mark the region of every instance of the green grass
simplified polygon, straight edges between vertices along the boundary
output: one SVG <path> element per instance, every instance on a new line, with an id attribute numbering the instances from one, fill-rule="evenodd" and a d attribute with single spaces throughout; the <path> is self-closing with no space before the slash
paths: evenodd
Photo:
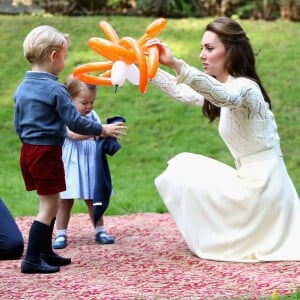
<path id="1" fill-rule="evenodd" d="M 96 109 L 103 120 L 112 115 L 119 114 L 125 116 L 129 129 L 126 138 L 122 139 L 122 149 L 114 156 L 109 158 L 115 193 L 107 212 L 112 215 L 139 212 L 165 212 L 166 208 L 158 195 L 153 182 L 155 178 L 166 166 L 167 160 L 179 152 L 186 151 L 201 153 L 233 165 L 232 159 L 217 132 L 217 123 L 210 125 L 202 115 L 200 108 L 176 103 L 150 85 L 146 94 L 141 94 L 136 86 L 127 83 L 115 93 L 112 87 L 99 87 Z M 0 172 L 0 194 L 15 216 L 37 214 L 37 202 L 35 193 L 29 193 L 25 191 L 19 168 L 19 152 L 20 144 L 13 128 L 13 93 L 29 67 L 23 56 L 22 45 L 25 36 L 33 27 L 43 24 L 49 24 L 64 32 L 71 33 L 72 43 L 68 56 L 67 66 L 58 79 L 63 82 L 66 76 L 77 66 L 82 63 L 106 60 L 87 47 L 87 40 L 94 36 L 104 36 L 97 23 L 102 20 L 108 20 L 120 37 L 127 36 L 138 38 L 144 33 L 145 29 L 154 19 L 137 17 L 58 17 L 0 16 L 1 24 L 0 32 L 1 40 L 0 61 L 1 59 L 0 80 L 1 105 L 0 114 L 1 123 Z M 297 191 L 300 192 L 300 170 L 299 137 L 300 87 L 297 76 L 300 71 L 298 54 L 300 39 L 300 25 L 296 23 L 242 21 L 242 25 L 248 33 L 255 50 L 262 49 L 257 57 L 257 69 L 272 99 L 282 141 L 282 147 L 286 157 L 286 163 L 290 174 L 296 185 Z M 191 19 L 169 20 L 165 29 L 158 37 L 170 45 L 174 53 L 191 64 L 200 66 L 199 55 L 202 30 L 209 19 Z M 74 212 L 85 212 L 85 206 L 77 200 Z"/>
<path id="2" fill-rule="evenodd" d="M 150 85 L 146 94 L 141 94 L 136 86 L 127 83 L 115 94 L 112 87 L 100 87 L 95 108 L 104 121 L 108 116 L 119 114 L 125 116 L 129 129 L 126 138 L 122 139 L 122 149 L 109 159 L 115 194 L 112 198 L 107 214 L 115 215 L 139 212 L 165 212 L 166 210 L 154 186 L 154 178 L 165 169 L 167 160 L 179 152 L 188 151 L 210 156 L 232 165 L 233 161 L 217 132 L 217 124 L 209 124 L 202 114 L 199 108 L 174 102 Z M 25 36 L 33 27 L 43 24 L 49 24 L 64 32 L 70 33 L 72 37 L 72 45 L 69 52 L 67 66 L 59 79 L 62 83 L 66 77 L 78 64 L 105 60 L 87 47 L 87 40 L 93 36 L 104 36 L 97 23 L 102 20 L 107 19 L 121 37 L 126 36 L 138 38 L 144 33 L 145 29 L 154 19 L 137 17 L 58 17 L 0 16 L 1 25 L 0 32 L 1 39 L 0 48 L 0 90 L 1 100 L 0 118 L 1 122 L 0 133 L 1 138 L 0 151 L 0 194 L 15 216 L 36 215 L 38 202 L 34 192 L 26 192 L 19 168 L 19 152 L 20 144 L 13 127 L 13 93 L 29 67 L 23 56 L 22 45 Z M 257 58 L 257 69 L 272 99 L 274 112 L 276 116 L 288 170 L 299 194 L 300 190 L 300 154 L 299 150 L 300 122 L 300 86 L 298 76 L 300 72 L 299 61 L 300 23 L 241 21 L 242 25 L 247 32 L 256 51 L 261 50 Z M 167 27 L 158 37 L 170 45 L 176 55 L 184 59 L 189 63 L 200 67 L 199 55 L 202 30 L 209 19 L 190 19 L 168 20 Z M 85 204 L 77 200 L 73 212 L 86 212 Z M 300 299 L 300 293 L 287 297 L 290 299 Z M 287 299 L 285 296 L 277 299 Z"/>

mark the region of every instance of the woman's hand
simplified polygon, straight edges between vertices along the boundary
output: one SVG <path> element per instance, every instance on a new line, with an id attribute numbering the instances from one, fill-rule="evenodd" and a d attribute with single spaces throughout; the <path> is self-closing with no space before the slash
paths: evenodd
<path id="1" fill-rule="evenodd" d="M 162 64 L 175 70 L 177 74 L 180 74 L 182 66 L 183 66 L 183 61 L 176 58 L 172 53 L 168 46 L 160 41 L 160 40 L 154 38 L 152 39 L 147 40 L 146 44 L 147 48 L 155 45 L 158 47 L 159 51 L 159 62 Z"/>
<path id="2" fill-rule="evenodd" d="M 105 138 L 110 137 L 117 138 L 115 139 L 120 139 L 121 137 L 126 135 L 126 132 L 124 132 L 128 129 L 123 122 L 115 122 L 117 123 L 107 124 L 103 124 L 102 126 L 102 130 L 101 137 Z"/>

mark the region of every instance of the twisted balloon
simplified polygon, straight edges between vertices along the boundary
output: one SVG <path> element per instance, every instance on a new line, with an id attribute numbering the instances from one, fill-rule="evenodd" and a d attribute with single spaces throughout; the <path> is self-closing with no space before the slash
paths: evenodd
<path id="1" fill-rule="evenodd" d="M 154 21 L 146 28 L 146 32 L 137 40 L 131 37 L 126 37 L 120 38 L 111 25 L 105 21 L 101 21 L 99 24 L 107 39 L 97 37 L 93 37 L 88 40 L 88 46 L 94 51 L 109 60 L 106 61 L 96 62 L 83 64 L 77 67 L 73 71 L 74 77 L 83 82 L 96 85 L 112 85 L 116 87 L 121 86 L 127 78 L 132 83 L 138 85 L 141 92 L 145 93 L 148 85 L 148 81 L 156 75 L 159 62 L 159 55 L 157 46 L 146 47 L 146 43 L 147 39 L 157 36 L 165 27 L 167 22 L 164 18 L 159 18 Z M 97 76 L 89 73 L 102 72 Z"/>

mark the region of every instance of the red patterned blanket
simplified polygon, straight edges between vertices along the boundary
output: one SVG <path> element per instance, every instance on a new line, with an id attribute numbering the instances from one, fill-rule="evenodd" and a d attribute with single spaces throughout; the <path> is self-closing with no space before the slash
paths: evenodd
<path id="1" fill-rule="evenodd" d="M 62 255 L 72 257 L 72 264 L 61 268 L 60 273 L 48 274 L 21 274 L 20 269 L 21 260 L 9 261 L 0 261 L 0 299 L 27 299 L 33 300 L 60 299 L 67 300 L 90 299 L 137 300 L 178 299 L 202 300 L 219 299 L 254 299 L 271 296 L 273 292 L 279 295 L 286 295 L 295 292 L 300 286 L 300 263 L 290 262 L 279 262 L 250 264 L 219 262 L 203 260 L 192 255 L 179 233 L 172 219 L 169 214 L 142 213 L 120 216 L 105 216 L 105 224 L 108 232 L 116 238 L 116 245 L 98 245 L 94 243 L 94 233 L 88 215 L 82 214 L 73 214 L 69 226 L 68 248 L 56 251 Z M 32 217 L 17 218 L 18 224 L 23 233 L 25 242 L 27 242 L 29 228 L 33 219 Z"/>

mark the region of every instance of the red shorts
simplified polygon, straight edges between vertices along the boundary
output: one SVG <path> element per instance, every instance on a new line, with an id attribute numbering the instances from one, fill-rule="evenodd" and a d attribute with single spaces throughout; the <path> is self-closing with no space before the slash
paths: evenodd
<path id="1" fill-rule="evenodd" d="M 58 193 L 66 190 L 64 167 L 62 159 L 62 146 L 44 145 L 32 145 L 23 143 L 20 156 L 20 165 L 22 174 L 27 191 L 37 190 L 37 193 L 41 195 L 46 195 Z"/>

